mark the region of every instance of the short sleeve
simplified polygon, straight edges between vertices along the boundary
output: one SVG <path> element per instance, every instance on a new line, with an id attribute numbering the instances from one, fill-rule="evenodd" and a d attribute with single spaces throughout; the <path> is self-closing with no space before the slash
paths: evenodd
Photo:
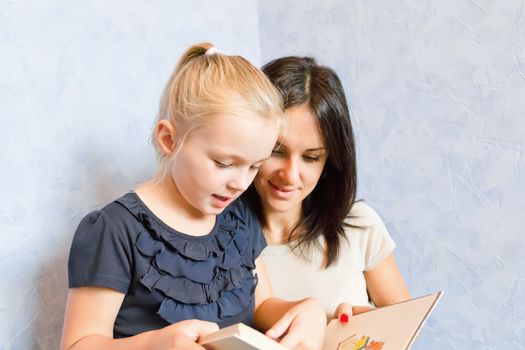
<path id="1" fill-rule="evenodd" d="M 107 213 L 100 211 L 94 211 L 86 216 L 80 223 L 75 233 L 69 255 L 68 268 L 69 288 L 90 286 L 107 287 L 127 294 L 131 279 L 131 259 L 132 255 L 130 242 L 123 229 L 119 230 Z"/>
<path id="2" fill-rule="evenodd" d="M 357 202 L 352 209 L 351 214 L 352 219 L 348 222 L 362 228 L 354 229 L 352 239 L 359 247 L 363 261 L 364 271 L 368 271 L 374 268 L 382 262 L 386 257 L 392 253 L 395 247 L 395 243 L 388 232 L 382 220 L 374 210 L 363 202 Z"/>

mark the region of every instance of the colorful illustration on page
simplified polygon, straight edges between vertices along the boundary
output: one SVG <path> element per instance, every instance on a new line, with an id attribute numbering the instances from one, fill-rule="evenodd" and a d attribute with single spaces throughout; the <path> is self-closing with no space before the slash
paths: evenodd
<path id="1" fill-rule="evenodd" d="M 371 340 L 368 336 L 364 335 L 360 338 L 355 334 L 350 337 L 344 340 L 338 344 L 337 350 L 379 350 L 383 349 L 384 342 Z"/>

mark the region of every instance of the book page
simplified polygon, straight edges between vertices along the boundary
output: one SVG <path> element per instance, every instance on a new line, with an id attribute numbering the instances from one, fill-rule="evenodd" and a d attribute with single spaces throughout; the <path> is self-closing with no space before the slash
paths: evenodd
<path id="1" fill-rule="evenodd" d="M 252 328 L 241 323 L 240 323 L 222 329 L 216 332 L 199 339 L 199 344 L 209 350 L 287 350 L 286 348 L 267 336 Z"/>

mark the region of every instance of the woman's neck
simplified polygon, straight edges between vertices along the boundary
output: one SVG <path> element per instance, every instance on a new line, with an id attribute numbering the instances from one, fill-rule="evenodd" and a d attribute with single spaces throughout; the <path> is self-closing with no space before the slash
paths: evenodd
<path id="1" fill-rule="evenodd" d="M 297 226 L 301 217 L 301 211 L 278 212 L 269 210 L 263 210 L 264 218 L 263 230 L 267 241 L 269 245 L 279 245 L 288 242 L 293 229 Z"/>

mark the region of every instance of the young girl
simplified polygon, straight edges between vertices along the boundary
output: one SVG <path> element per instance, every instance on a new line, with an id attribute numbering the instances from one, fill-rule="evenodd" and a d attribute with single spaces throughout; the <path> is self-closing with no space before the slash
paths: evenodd
<path id="1" fill-rule="evenodd" d="M 318 64 L 310 57 L 283 57 L 268 63 L 262 69 L 281 92 L 288 121 L 286 132 L 279 139 L 271 158 L 265 162 L 246 196 L 260 216 L 269 246 L 262 254 L 273 287 L 277 296 L 287 298 L 314 296 L 323 302 L 328 317 L 338 317 L 345 323 L 353 313 L 369 310 L 371 305 L 383 306 L 411 298 L 392 254 L 395 245 L 378 214 L 363 202 L 355 200 L 357 183 L 355 147 L 349 113 L 342 84 L 334 71 Z"/>
<path id="2" fill-rule="evenodd" d="M 75 234 L 69 258 L 69 292 L 65 315 L 62 349 L 101 349 L 142 348 L 146 349 L 201 348 L 195 343 L 199 337 L 222 327 L 239 322 L 251 323 L 275 339 L 286 333 L 281 341 L 285 346 L 315 348 L 322 342 L 325 321 L 321 304 L 313 299 L 287 303 L 273 297 L 259 254 L 266 244 L 260 228 L 241 202 L 233 202 L 249 186 L 263 161 L 269 157 L 278 135 L 282 118 L 279 95 L 262 73 L 241 57 L 222 55 L 210 44 L 205 43 L 191 47 L 183 56 L 168 83 L 161 101 L 158 121 L 152 136 L 160 167 L 155 177 L 102 209 L 91 213 L 82 220 Z"/>

